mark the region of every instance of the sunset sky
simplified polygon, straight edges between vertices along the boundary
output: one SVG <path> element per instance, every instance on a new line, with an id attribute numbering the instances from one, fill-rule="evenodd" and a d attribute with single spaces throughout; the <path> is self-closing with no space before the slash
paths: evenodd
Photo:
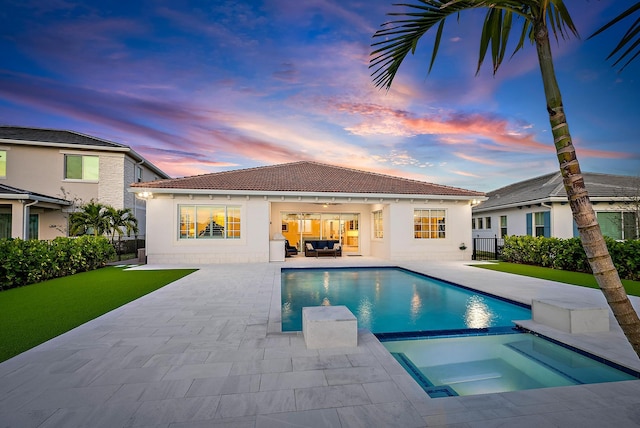
<path id="1" fill-rule="evenodd" d="M 448 22 L 433 72 L 427 76 L 433 33 L 422 40 L 415 55 L 406 59 L 390 91 L 375 89 L 368 69 L 373 34 L 388 18 L 387 12 L 402 10 L 387 0 L 138 1 L 5 0 L 0 11 L 0 124 L 71 130 L 128 145 L 173 177 L 306 160 L 322 162 L 482 191 L 558 170 L 534 46 L 528 44 L 492 76 L 490 62 L 475 76 L 483 13 L 468 13 Z M 571 130 L 583 171 L 640 176 L 640 59 L 619 74 L 605 58 L 629 26 L 626 22 L 601 36 L 586 40 L 594 30 L 631 5 L 632 0 L 565 0 L 582 38 L 553 41 L 555 65 Z"/>

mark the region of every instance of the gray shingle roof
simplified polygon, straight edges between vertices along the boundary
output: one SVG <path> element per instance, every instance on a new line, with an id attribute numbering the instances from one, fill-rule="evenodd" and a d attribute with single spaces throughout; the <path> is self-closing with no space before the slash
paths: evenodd
<path id="1" fill-rule="evenodd" d="M 550 201 L 554 198 L 567 198 L 560 172 L 555 172 L 519 182 L 491 191 L 485 195 L 489 198 L 474 208 L 474 210 L 483 210 L 535 201 L 539 202 Z M 640 196 L 640 177 L 636 177 L 583 172 L 583 176 L 590 198 L 631 198 Z"/>
<path id="2" fill-rule="evenodd" d="M 82 145 L 103 147 L 116 148 L 128 148 L 128 146 L 71 131 L 63 130 L 46 129 L 10 126 L 0 126 L 0 138 L 34 142 L 33 141 L 49 143 L 76 145 Z"/>
<path id="3" fill-rule="evenodd" d="M 24 142 L 24 144 L 34 144 L 59 146 L 71 148 L 75 146 L 87 148 L 95 147 L 96 149 L 123 152 L 138 162 L 142 162 L 158 176 L 164 178 L 169 178 L 170 176 L 148 161 L 143 157 L 128 146 L 99 138 L 79 133 L 74 131 L 14 126 L 0 126 L 0 140 L 12 140 L 18 142 Z"/>
<path id="4" fill-rule="evenodd" d="M 2 184 L 0 184 L 0 198 L 10 198 L 14 196 L 17 197 L 24 195 L 27 199 L 41 201 L 46 202 L 50 202 L 62 205 L 70 205 L 71 202 L 63 199 L 34 192 Z"/>
<path id="5" fill-rule="evenodd" d="M 300 192 L 363 194 L 431 195 L 438 196 L 456 196 L 465 197 L 484 196 L 484 193 L 387 175 L 307 161 L 229 171 L 160 181 L 133 184 L 132 187 L 138 187 L 154 189 L 213 190 L 221 191 Z"/>

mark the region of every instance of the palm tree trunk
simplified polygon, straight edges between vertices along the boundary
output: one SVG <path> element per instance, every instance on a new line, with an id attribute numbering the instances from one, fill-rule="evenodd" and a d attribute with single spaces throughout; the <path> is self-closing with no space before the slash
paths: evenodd
<path id="1" fill-rule="evenodd" d="M 596 280 L 604 295 L 617 321 L 636 353 L 640 358 L 640 320 L 624 289 L 607 247 L 586 189 L 564 111 L 560 92 L 553 67 L 548 30 L 544 18 L 535 24 L 535 40 L 544 87 L 548 112 L 561 173 L 562 173 L 564 186 L 586 255 Z"/>

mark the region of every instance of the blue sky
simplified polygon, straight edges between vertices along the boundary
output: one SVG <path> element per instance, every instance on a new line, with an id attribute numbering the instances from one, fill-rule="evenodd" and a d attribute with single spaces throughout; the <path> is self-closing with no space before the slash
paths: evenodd
<path id="1" fill-rule="evenodd" d="M 434 70 L 426 76 L 433 36 L 425 35 L 415 55 L 407 58 L 389 92 L 373 87 L 368 66 L 373 33 L 388 19 L 386 13 L 399 10 L 388 0 L 138 1 L 4 0 L 0 20 L 0 124 L 68 129 L 128 145 L 174 177 L 304 160 L 316 161 L 483 191 L 558 170 L 534 47 L 528 44 L 493 76 L 489 64 L 475 77 L 482 14 L 468 13 L 448 22 Z M 553 42 L 555 65 L 573 138 L 583 171 L 640 176 L 640 59 L 619 74 L 605 58 L 628 25 L 619 26 L 594 39 L 585 40 L 594 30 L 632 4 L 632 0 L 566 0 L 581 37 Z"/>

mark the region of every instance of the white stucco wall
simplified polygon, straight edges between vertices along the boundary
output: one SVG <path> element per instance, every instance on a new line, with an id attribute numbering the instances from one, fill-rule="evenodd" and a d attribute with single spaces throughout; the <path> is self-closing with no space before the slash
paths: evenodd
<path id="1" fill-rule="evenodd" d="M 205 195 L 197 196 L 177 195 L 173 198 L 166 195 L 156 195 L 147 202 L 147 255 L 149 263 L 191 264 L 269 262 L 269 241 L 276 233 L 281 232 L 282 213 L 293 212 L 328 213 L 359 213 L 359 254 L 390 260 L 469 260 L 471 256 L 470 244 L 471 228 L 470 224 L 471 208 L 468 201 L 440 201 L 421 203 L 399 200 L 370 203 L 339 203 L 325 207 L 318 203 L 286 201 L 255 196 L 235 196 L 229 199 L 217 195 L 211 199 Z M 178 205 L 236 205 L 241 207 L 241 240 L 200 240 L 196 239 L 182 240 L 178 238 Z M 446 239 L 414 239 L 414 209 L 440 209 L 446 211 Z M 383 209 L 384 235 L 383 239 L 373 239 L 372 212 Z M 467 251 L 460 251 L 459 246 L 464 242 L 467 246 Z M 298 257 L 304 257 L 303 251 Z"/>
<path id="2" fill-rule="evenodd" d="M 210 198 L 206 196 L 196 196 L 192 199 L 185 195 L 172 198 L 167 196 L 159 195 L 147 201 L 147 226 L 146 251 L 148 263 L 175 264 L 189 264 L 242 263 L 269 262 L 269 202 L 258 198 L 251 199 L 241 198 Z M 178 205 L 232 205 L 241 207 L 241 239 L 178 239 Z"/>
<path id="3" fill-rule="evenodd" d="M 391 230 L 391 211 L 390 204 L 375 204 L 371 206 L 371 213 L 370 215 L 372 223 L 370 228 L 371 232 L 370 249 L 371 247 L 371 256 L 383 259 L 391 259 L 391 243 L 392 239 Z M 377 238 L 373 236 L 373 212 L 382 210 L 383 220 L 383 238 Z"/>
<path id="4" fill-rule="evenodd" d="M 470 260 L 471 254 L 470 248 L 471 224 L 470 226 L 471 208 L 469 203 L 461 201 L 457 202 L 449 201 L 425 203 L 412 203 L 408 201 L 390 205 L 390 233 L 391 237 L 390 248 L 390 260 Z M 446 210 L 446 237 L 442 239 L 414 239 L 414 222 L 413 217 L 415 209 L 441 209 Z M 467 250 L 463 251 L 458 248 L 462 242 L 466 244 Z"/>

